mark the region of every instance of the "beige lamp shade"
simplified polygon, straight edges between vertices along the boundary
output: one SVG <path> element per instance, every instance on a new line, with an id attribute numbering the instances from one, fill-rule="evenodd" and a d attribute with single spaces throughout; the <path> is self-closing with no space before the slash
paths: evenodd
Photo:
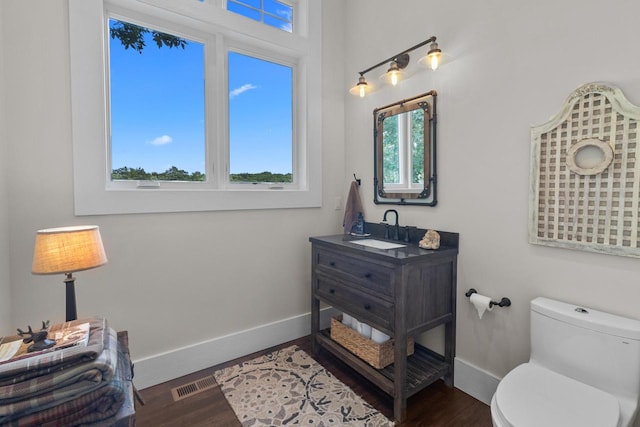
<path id="1" fill-rule="evenodd" d="M 98 226 L 92 225 L 88 226 L 73 226 L 37 230 L 32 268 L 32 273 L 40 274 L 70 273 L 94 268 L 107 263 L 107 259 L 102 242 Z"/>

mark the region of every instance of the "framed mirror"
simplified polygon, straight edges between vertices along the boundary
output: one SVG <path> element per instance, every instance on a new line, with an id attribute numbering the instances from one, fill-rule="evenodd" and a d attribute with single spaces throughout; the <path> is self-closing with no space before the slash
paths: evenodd
<path id="1" fill-rule="evenodd" d="M 390 204 L 435 206 L 437 202 L 436 181 L 436 91 L 431 91 L 412 98 L 403 100 L 374 110 L 374 203 L 379 204 Z"/>

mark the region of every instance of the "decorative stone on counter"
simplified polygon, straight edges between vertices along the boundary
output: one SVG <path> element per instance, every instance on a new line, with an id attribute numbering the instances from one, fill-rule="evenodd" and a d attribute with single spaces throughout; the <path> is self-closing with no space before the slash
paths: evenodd
<path id="1" fill-rule="evenodd" d="M 422 239 L 419 243 L 419 247 L 425 249 L 430 249 L 434 250 L 440 248 L 440 237 L 439 233 L 431 229 L 427 231 Z"/>

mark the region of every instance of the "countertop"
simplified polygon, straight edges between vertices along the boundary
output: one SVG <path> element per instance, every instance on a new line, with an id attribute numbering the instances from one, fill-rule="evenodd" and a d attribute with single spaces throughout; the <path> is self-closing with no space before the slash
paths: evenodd
<path id="1" fill-rule="evenodd" d="M 439 249 L 435 250 L 431 250 L 423 249 L 418 246 L 418 240 L 407 243 L 401 240 L 398 241 L 386 239 L 373 235 L 365 237 L 355 236 L 345 234 L 311 237 L 309 238 L 310 242 L 321 245 L 339 247 L 355 254 L 366 254 L 391 263 L 397 263 L 410 262 L 426 256 L 437 258 L 444 256 L 450 256 L 458 254 L 457 239 L 457 233 L 448 233 L 454 240 L 455 245 L 442 245 L 442 233 L 441 236 L 441 245 Z M 352 242 L 356 240 L 371 239 L 379 240 L 391 243 L 404 244 L 404 247 L 391 249 L 381 249 L 360 245 Z"/>

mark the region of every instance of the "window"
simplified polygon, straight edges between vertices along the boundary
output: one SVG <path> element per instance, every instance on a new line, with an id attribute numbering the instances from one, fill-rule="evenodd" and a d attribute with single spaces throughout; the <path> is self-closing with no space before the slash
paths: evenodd
<path id="1" fill-rule="evenodd" d="M 293 183 L 292 130 L 292 85 L 293 71 L 291 67 L 271 62 L 236 52 L 228 52 L 229 112 L 230 181 L 234 183 Z"/>
<path id="2" fill-rule="evenodd" d="M 206 177 L 205 168 L 205 131 L 204 44 L 199 42 L 109 17 L 109 36 L 110 137 L 111 180 L 121 180 L 162 181 L 204 181 Z"/>
<path id="3" fill-rule="evenodd" d="M 257 21 L 262 22 L 267 25 L 289 32 L 293 31 L 292 23 L 293 17 L 293 6 L 274 0 L 227 0 L 227 10 Z"/>
<path id="4" fill-rule="evenodd" d="M 74 190 L 77 215 L 120 213 L 307 207 L 321 206 L 320 129 L 320 88 L 311 82 L 321 81 L 319 22 L 320 11 L 318 2 L 296 2 L 296 15 L 304 13 L 306 25 L 291 33 L 278 31 L 222 8 L 217 2 L 185 2 L 181 0 L 108 0 L 92 2 L 69 0 L 74 167 Z M 265 16 L 273 12 L 270 5 L 278 2 L 264 2 L 260 7 Z M 126 43 L 112 33 L 119 30 L 127 37 L 136 36 Z M 136 49 L 136 42 L 142 42 L 142 52 Z"/>

